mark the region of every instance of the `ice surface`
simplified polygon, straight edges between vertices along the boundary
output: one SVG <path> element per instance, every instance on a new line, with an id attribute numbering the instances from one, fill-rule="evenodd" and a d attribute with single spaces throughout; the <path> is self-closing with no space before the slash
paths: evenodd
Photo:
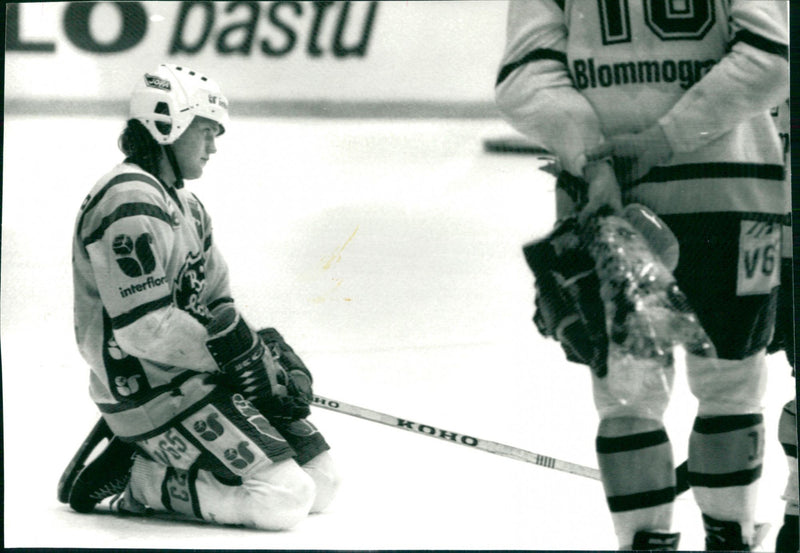
<path id="1" fill-rule="evenodd" d="M 456 432 L 503 443 L 593 467 L 596 419 L 585 368 L 565 363 L 557 345 L 539 338 L 531 322 L 532 281 L 519 249 L 523 243 L 546 232 L 553 223 L 553 178 L 536 170 L 543 163 L 530 156 L 485 154 L 480 140 L 510 133 L 504 123 L 492 120 L 316 120 L 267 118 L 236 120 L 222 138 L 202 181 L 189 183 L 213 216 L 216 237 L 231 267 L 234 296 L 252 324 L 277 326 L 313 369 L 318 394 Z M 270 549 L 616 549 L 616 542 L 599 482 L 318 409 L 312 417 L 327 437 L 346 480 L 340 495 L 328 513 L 310 517 L 289 533 L 273 533 L 154 519 L 120 518 L 104 513 L 80 516 L 56 501 L 56 484 L 62 470 L 98 415 L 87 394 L 88 372 L 73 342 L 70 243 L 75 213 L 92 183 L 121 158 L 115 144 L 122 123 L 114 118 L 5 117 L 2 241 L 2 336 L 6 547 L 90 547 Z M 764 545 L 769 551 L 782 516 L 786 464 L 775 435 L 780 406 L 794 394 L 784 357 L 773 355 L 766 401 L 766 458 L 758 517 L 774 525 Z M 680 374 L 666 419 L 677 461 L 683 460 L 695 404 Z M 689 492 L 676 503 L 675 529 L 682 532 L 682 548 L 702 549 L 702 528 Z"/>

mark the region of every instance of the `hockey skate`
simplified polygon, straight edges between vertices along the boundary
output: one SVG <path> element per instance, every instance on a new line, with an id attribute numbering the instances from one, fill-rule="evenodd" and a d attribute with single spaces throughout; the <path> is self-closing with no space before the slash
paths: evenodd
<path id="1" fill-rule="evenodd" d="M 641 550 L 658 550 L 673 551 L 677 550 L 679 542 L 680 534 L 676 533 L 661 532 L 643 530 L 636 532 L 631 549 L 638 551 Z"/>
<path id="2" fill-rule="evenodd" d="M 58 497 L 61 502 L 68 503 L 77 512 L 88 513 L 102 500 L 121 493 L 126 487 L 129 481 L 135 447 L 113 436 L 102 418 L 95 426 L 85 440 L 63 474 L 59 483 Z M 107 445 L 87 466 L 83 464 L 97 448 L 104 439 L 108 439 Z"/>
<path id="3" fill-rule="evenodd" d="M 770 525 L 766 523 L 756 523 L 754 529 L 753 535 L 748 544 L 742 534 L 742 528 L 738 522 L 726 521 L 721 521 L 707 515 L 702 514 L 703 523 L 706 534 L 706 551 L 751 551 L 759 547 L 770 528 Z"/>
<path id="4" fill-rule="evenodd" d="M 148 508 L 143 504 L 136 500 L 133 496 L 129 482 L 123 491 L 113 497 L 109 503 L 109 510 L 116 514 L 124 516 L 151 516 L 154 512 L 152 509 Z"/>

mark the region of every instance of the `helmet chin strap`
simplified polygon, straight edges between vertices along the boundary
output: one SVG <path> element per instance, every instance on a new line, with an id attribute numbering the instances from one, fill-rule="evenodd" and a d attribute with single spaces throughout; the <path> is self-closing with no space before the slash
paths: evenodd
<path id="1" fill-rule="evenodd" d="M 174 187 L 177 189 L 183 188 L 184 184 L 182 174 L 175 155 L 171 144 L 168 144 L 163 147 L 173 172 L 175 179 Z"/>

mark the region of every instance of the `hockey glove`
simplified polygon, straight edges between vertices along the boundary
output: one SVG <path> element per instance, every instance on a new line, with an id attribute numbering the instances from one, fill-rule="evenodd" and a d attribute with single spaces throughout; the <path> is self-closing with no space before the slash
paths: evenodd
<path id="1" fill-rule="evenodd" d="M 287 418 L 294 420 L 307 417 L 310 413 L 309 405 L 313 402 L 312 375 L 302 360 L 286 342 L 280 333 L 275 328 L 265 328 L 257 331 L 259 335 L 271 353 L 273 358 L 287 373 L 289 377 L 288 384 L 288 395 L 284 402 L 283 412 Z"/>
<path id="2" fill-rule="evenodd" d="M 605 325 L 605 312 L 599 293 L 599 283 L 594 270 L 594 261 L 582 245 L 578 233 L 578 222 L 575 216 L 558 223 L 553 231 L 544 239 L 527 244 L 523 249 L 526 261 L 535 276 L 535 312 L 533 320 L 542 336 L 556 338 L 566 354 L 568 360 L 589 366 L 599 378 L 607 374 L 606 362 L 608 343 Z"/>
<path id="3" fill-rule="evenodd" d="M 205 345 L 223 374 L 228 378 L 228 382 L 266 416 L 280 411 L 288 395 L 288 376 L 284 368 L 272 359 L 260 337 L 251 329 L 233 306 L 227 306 L 218 310 L 214 318 L 207 327 L 209 337 Z"/>

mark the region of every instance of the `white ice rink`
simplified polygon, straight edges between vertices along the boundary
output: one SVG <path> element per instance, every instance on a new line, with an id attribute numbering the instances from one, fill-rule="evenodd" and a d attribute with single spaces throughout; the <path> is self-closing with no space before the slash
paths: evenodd
<path id="1" fill-rule="evenodd" d="M 557 344 L 541 339 L 532 323 L 532 280 L 521 254 L 521 244 L 546 232 L 552 226 L 553 179 L 536 168 L 543 163 L 530 156 L 486 154 L 481 139 L 510 133 L 508 126 L 497 120 L 443 120 L 236 119 L 222 138 L 202 180 L 188 183 L 214 217 L 215 237 L 231 266 L 234 297 L 252 324 L 277 326 L 313 370 L 317 394 L 456 432 L 503 443 L 583 465 L 595 466 L 594 436 L 597 419 L 591 401 L 587 369 L 565 362 Z M 289 532 L 273 533 L 147 518 L 118 518 L 107 513 L 79 515 L 55 500 L 59 475 L 98 415 L 87 394 L 88 371 L 73 341 L 70 248 L 74 216 L 91 184 L 121 158 L 116 146 L 121 118 L 5 116 L 2 216 L 2 352 L 6 547 L 65 547 L 263 549 L 611 549 L 617 548 L 600 482 L 318 409 L 311 418 L 328 438 L 345 479 L 340 495 L 328 513 L 311 517 Z M 794 391 L 785 358 L 773 355 L 766 401 L 766 458 L 758 508 L 759 518 L 774 525 L 762 548 L 772 550 L 783 510 L 786 463 L 776 437 L 778 413 Z M 666 420 L 678 463 L 684 459 L 695 403 L 680 376 Z M 675 529 L 682 532 L 682 549 L 703 549 L 701 519 L 688 491 L 676 504 Z"/>

